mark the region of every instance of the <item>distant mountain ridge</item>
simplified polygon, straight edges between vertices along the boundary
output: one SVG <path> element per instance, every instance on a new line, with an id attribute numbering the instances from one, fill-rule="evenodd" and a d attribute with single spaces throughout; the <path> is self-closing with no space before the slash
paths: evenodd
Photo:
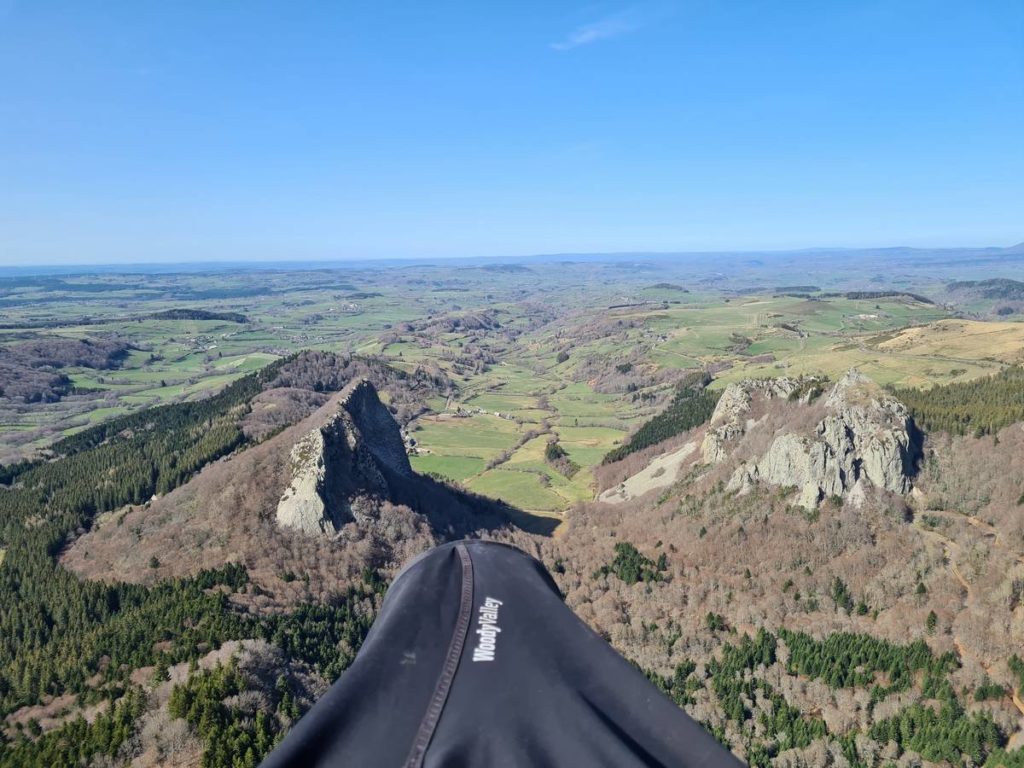
<path id="1" fill-rule="evenodd" d="M 0 279 L 43 275 L 132 274 L 216 273 L 243 270 L 259 271 L 344 269 L 349 270 L 373 268 L 444 264 L 493 267 L 500 270 L 532 262 L 600 261 L 723 258 L 741 260 L 754 257 L 783 258 L 838 255 L 860 257 L 897 256 L 955 256 L 960 257 L 1009 256 L 1024 255 L 1024 241 L 1010 246 L 979 246 L 923 247 L 901 246 L 859 248 L 835 247 L 811 247 L 796 249 L 708 249 L 701 250 L 578 252 L 550 252 L 513 256 L 437 257 L 334 260 L 186 262 L 102 264 L 86 265 L 34 265 L 0 266 Z"/>

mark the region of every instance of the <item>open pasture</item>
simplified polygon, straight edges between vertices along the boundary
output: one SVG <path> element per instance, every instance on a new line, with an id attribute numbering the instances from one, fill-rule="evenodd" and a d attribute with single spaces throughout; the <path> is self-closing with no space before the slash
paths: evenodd
<path id="1" fill-rule="evenodd" d="M 411 425 L 422 452 L 411 459 L 418 470 L 440 474 L 529 509 L 559 511 L 591 493 L 592 468 L 634 428 L 661 408 L 681 370 L 714 370 L 714 388 L 745 377 L 824 373 L 834 377 L 855 366 L 882 383 L 917 385 L 972 378 L 1022 358 L 1024 324 L 959 319 L 947 308 L 905 297 L 863 298 L 783 295 L 766 289 L 743 293 L 742 285 L 816 285 L 830 291 L 866 287 L 831 271 L 814 279 L 784 270 L 765 283 L 763 268 L 750 265 L 729 276 L 717 273 L 697 281 L 687 263 L 635 264 L 566 261 L 523 265 L 428 265 L 350 269 L 127 275 L 78 275 L 0 280 L 0 346 L 49 337 L 123 340 L 132 347 L 118 368 L 103 370 L 72 366 L 64 369 L 76 392 L 60 402 L 27 405 L 0 400 L 0 453 L 7 459 L 28 454 L 62 435 L 131 410 L 203 396 L 283 355 L 306 348 L 376 355 L 409 372 L 421 367 L 447 374 L 455 386 L 451 398 L 433 398 L 430 412 Z M 543 461 L 542 446 L 555 437 L 581 470 L 571 479 L 564 478 Z M 914 291 L 913 280 L 892 278 L 890 287 Z M 872 271 L 871 289 L 886 287 L 886 276 Z M 195 317 L 160 316 L 167 310 L 188 308 Z M 613 370 L 625 360 L 633 365 L 632 373 Z M 521 445 L 528 430 L 545 433 Z M 923 292 L 938 285 L 930 272 Z"/>
<path id="2" fill-rule="evenodd" d="M 472 491 L 513 504 L 528 511 L 561 511 L 567 506 L 567 499 L 553 490 L 543 486 L 539 474 L 535 473 L 497 468 L 486 472 L 470 479 L 464 484 Z"/>

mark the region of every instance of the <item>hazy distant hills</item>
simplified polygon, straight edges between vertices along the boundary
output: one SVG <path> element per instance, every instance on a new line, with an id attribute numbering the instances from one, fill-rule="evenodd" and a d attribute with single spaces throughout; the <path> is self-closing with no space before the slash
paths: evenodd
<path id="1" fill-rule="evenodd" d="M 767 250 L 655 251 L 563 252 L 501 256 L 434 258 L 406 258 L 397 253 L 395 258 L 373 259 L 266 261 L 215 261 L 191 262 L 40 265 L 0 266 L 0 280 L 5 278 L 44 275 L 126 274 L 165 274 L 207 272 L 260 271 L 354 270 L 433 265 L 500 266 L 542 262 L 582 262 L 663 261 L 684 262 L 694 265 L 751 261 L 790 261 L 813 262 L 820 259 L 837 260 L 909 260 L 922 264 L 953 265 L 964 259 L 1001 259 L 1024 256 L 1024 241 L 1008 247 L 992 246 L 974 246 L 939 248 L 898 246 L 865 248 L 820 247 L 800 249 Z"/>

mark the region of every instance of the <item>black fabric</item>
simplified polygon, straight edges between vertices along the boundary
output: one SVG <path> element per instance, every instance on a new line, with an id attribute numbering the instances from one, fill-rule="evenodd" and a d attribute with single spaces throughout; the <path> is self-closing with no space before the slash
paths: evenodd
<path id="1" fill-rule="evenodd" d="M 469 541 L 443 545 L 417 558 L 393 581 L 382 609 L 355 662 L 301 720 L 263 764 L 263 768 L 470 768 L 543 768 L 681 766 L 733 768 L 742 764 L 574 615 L 563 602 L 553 581 L 540 563 L 511 546 L 487 542 Z M 445 677 L 446 661 L 455 676 Z"/>

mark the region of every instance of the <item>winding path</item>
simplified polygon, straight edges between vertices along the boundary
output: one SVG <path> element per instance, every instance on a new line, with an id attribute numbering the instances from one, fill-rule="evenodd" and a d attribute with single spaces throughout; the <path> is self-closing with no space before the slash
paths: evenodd
<path id="1" fill-rule="evenodd" d="M 973 592 L 971 586 L 958 567 L 953 550 L 958 554 L 961 550 L 960 544 L 952 538 L 938 531 L 918 525 L 919 530 L 924 534 L 933 536 L 940 541 L 943 547 L 944 556 L 951 574 L 964 590 L 965 595 L 964 606 L 973 602 Z M 1001 543 L 998 530 L 988 523 L 974 516 L 947 510 L 932 510 L 926 514 L 964 522 L 983 532 L 990 541 L 1006 553 L 1016 563 L 1024 564 L 1024 557 Z M 960 656 L 964 658 L 971 657 L 989 674 L 990 665 L 969 650 L 954 633 L 952 640 Z M 1011 689 L 1011 701 L 1024 717 L 1024 703 L 1019 689 Z M 1024 747 L 1024 720 L 1020 727 L 1010 740 L 1011 744 Z"/>

